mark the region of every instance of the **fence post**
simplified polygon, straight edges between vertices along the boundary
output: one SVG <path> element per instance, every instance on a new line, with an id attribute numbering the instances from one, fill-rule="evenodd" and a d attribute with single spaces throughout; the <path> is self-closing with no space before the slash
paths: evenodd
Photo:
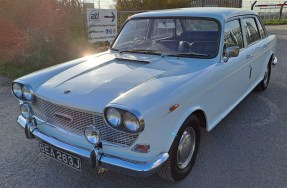
<path id="1" fill-rule="evenodd" d="M 243 0 L 239 0 L 239 8 L 242 8 L 242 3 L 243 5 L 242 1 Z"/>
<path id="2" fill-rule="evenodd" d="M 286 0 L 283 4 L 281 4 L 279 16 L 279 20 L 281 20 L 282 17 L 283 7 L 287 2 Z"/>
<path id="3" fill-rule="evenodd" d="M 251 10 L 253 10 L 255 5 L 257 2 L 258 1 L 254 1 L 254 2 L 251 7 Z"/>
<path id="4" fill-rule="evenodd" d="M 119 28 L 123 27 L 122 26 L 122 12 L 120 12 L 119 15 L 119 25 L 120 27 Z"/>

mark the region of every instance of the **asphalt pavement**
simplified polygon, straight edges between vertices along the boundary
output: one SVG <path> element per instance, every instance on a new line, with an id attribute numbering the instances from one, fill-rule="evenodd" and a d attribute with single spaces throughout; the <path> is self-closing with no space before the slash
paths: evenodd
<path id="1" fill-rule="evenodd" d="M 287 187 L 287 72 L 287 25 L 284 26 L 272 26 L 266 27 L 270 34 L 276 34 L 278 38 L 277 52 L 278 64 L 272 71 L 271 81 L 268 89 L 263 92 L 252 92 L 221 122 L 210 132 L 203 132 L 200 148 L 195 166 L 189 176 L 183 181 L 176 183 L 171 183 L 164 180 L 155 175 L 145 179 L 136 178 L 109 171 L 98 175 L 96 174 L 94 169 L 85 166 L 81 173 L 53 160 L 45 157 L 39 152 L 37 140 L 27 140 L 24 134 L 24 130 L 16 123 L 16 119 L 19 114 L 19 107 L 16 99 L 12 97 L 10 89 L 10 80 L 0 76 L 0 187 L 126 187 L 205 187 Z"/>

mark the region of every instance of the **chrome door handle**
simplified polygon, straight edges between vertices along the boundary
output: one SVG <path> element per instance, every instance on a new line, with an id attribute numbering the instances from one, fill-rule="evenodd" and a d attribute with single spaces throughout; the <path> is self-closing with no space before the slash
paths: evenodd
<path id="1" fill-rule="evenodd" d="M 253 55 L 249 54 L 246 56 L 246 59 L 249 59 L 253 57 Z"/>
<path id="2" fill-rule="evenodd" d="M 268 44 L 264 44 L 263 48 L 267 48 L 268 46 Z"/>

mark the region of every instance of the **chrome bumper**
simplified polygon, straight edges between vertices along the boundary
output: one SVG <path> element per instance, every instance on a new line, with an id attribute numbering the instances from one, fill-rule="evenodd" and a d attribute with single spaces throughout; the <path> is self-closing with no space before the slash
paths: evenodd
<path id="1" fill-rule="evenodd" d="M 272 65 L 273 67 L 277 65 L 278 61 L 277 57 L 274 57 L 272 63 Z"/>
<path id="2" fill-rule="evenodd" d="M 82 158 L 82 159 L 91 161 L 91 164 L 98 164 L 98 167 L 105 168 L 114 171 L 126 174 L 133 176 L 142 177 L 147 177 L 156 173 L 160 166 L 164 164 L 167 160 L 169 156 L 169 153 L 164 153 L 155 158 L 153 161 L 146 162 L 142 162 L 130 161 L 113 156 L 104 154 L 100 152 L 96 159 L 93 159 L 92 154 L 94 151 L 94 149 L 89 150 L 68 144 L 48 136 L 43 133 L 32 123 L 26 121 L 26 119 L 19 115 L 17 122 L 25 129 L 26 137 L 31 139 L 36 137 L 36 138 L 44 141 L 49 144 L 58 148 L 76 155 Z M 98 160 L 94 162 L 93 160 Z"/>

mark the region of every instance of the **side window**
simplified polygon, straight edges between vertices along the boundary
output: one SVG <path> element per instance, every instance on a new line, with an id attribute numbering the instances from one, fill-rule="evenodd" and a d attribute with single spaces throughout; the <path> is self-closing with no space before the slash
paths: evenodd
<path id="1" fill-rule="evenodd" d="M 261 37 L 261 38 L 265 38 L 266 37 L 266 33 L 263 24 L 262 26 L 262 22 L 257 18 L 256 17 L 258 27 Z"/>
<path id="2" fill-rule="evenodd" d="M 239 20 L 234 20 L 230 21 L 225 24 L 224 39 L 224 46 L 225 48 L 233 46 L 239 46 L 241 50 L 242 47 L 243 49 L 243 41 L 242 32 Z"/>
<path id="3" fill-rule="evenodd" d="M 176 23 L 176 35 L 180 35 L 178 34 L 182 33 L 183 30 L 181 24 L 179 20 L 177 18 Z"/>
<path id="4" fill-rule="evenodd" d="M 246 28 L 246 35 L 247 43 L 248 45 L 252 43 L 258 41 L 256 40 L 260 40 L 260 37 L 258 29 L 254 18 L 245 18 L 243 19 L 245 30 Z"/>

